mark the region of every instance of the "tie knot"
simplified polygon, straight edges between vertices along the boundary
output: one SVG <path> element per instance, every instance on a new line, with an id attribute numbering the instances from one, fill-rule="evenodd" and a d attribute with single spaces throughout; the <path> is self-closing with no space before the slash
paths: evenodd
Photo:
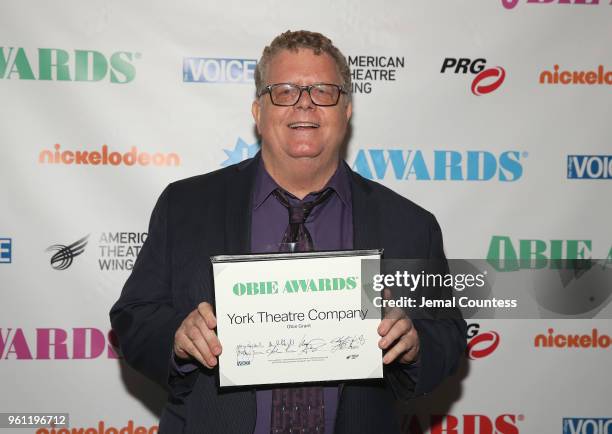
<path id="1" fill-rule="evenodd" d="M 288 197 L 288 193 L 279 188 L 272 192 L 276 198 L 283 206 L 287 208 L 289 215 L 289 224 L 283 236 L 282 244 L 289 244 L 296 243 L 297 251 L 310 251 L 314 250 L 314 246 L 311 235 L 306 227 L 305 222 L 313 209 L 315 207 L 329 198 L 333 190 L 329 188 L 316 195 L 314 200 L 305 202 L 299 200 L 296 205 L 291 204 Z"/>
<path id="2" fill-rule="evenodd" d="M 290 223 L 297 224 L 303 224 L 306 220 L 314 208 L 328 199 L 333 190 L 328 188 L 317 194 L 313 200 L 305 202 L 301 201 L 295 205 L 291 204 L 288 197 L 288 193 L 278 187 L 273 193 L 279 202 L 288 209 Z"/>
<path id="3" fill-rule="evenodd" d="M 304 223 L 310 213 L 312 208 L 308 209 L 304 206 L 306 204 L 302 204 L 295 206 L 288 206 L 289 212 L 289 217 L 290 223 L 295 224 L 299 224 Z"/>

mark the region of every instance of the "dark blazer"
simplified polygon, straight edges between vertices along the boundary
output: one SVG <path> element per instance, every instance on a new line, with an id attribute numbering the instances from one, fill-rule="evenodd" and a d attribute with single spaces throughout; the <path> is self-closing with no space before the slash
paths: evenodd
<path id="1" fill-rule="evenodd" d="M 255 390 L 219 392 L 215 380 L 215 371 L 203 367 L 183 376 L 174 371 L 171 362 L 174 334 L 185 317 L 202 301 L 214 303 L 212 268 L 209 257 L 214 255 L 248 253 L 250 248 L 251 199 L 258 156 L 253 159 L 210 173 L 172 183 L 162 193 L 152 213 L 148 235 L 120 297 L 110 312 L 112 326 L 118 336 L 124 357 L 131 366 L 169 390 L 168 400 L 160 421 L 160 434 L 199 433 L 253 433 L 256 416 Z M 465 333 L 466 325 L 457 310 L 441 319 L 414 319 L 420 340 L 420 369 L 417 383 L 397 364 L 385 367 L 385 382 L 345 382 L 341 390 L 336 423 L 336 433 L 399 433 L 399 424 L 394 412 L 394 400 L 411 398 L 429 392 L 455 370 L 466 345 Z M 351 171 L 354 236 L 354 249 L 384 248 L 385 258 L 444 258 L 441 230 L 433 215 L 400 195 Z"/>

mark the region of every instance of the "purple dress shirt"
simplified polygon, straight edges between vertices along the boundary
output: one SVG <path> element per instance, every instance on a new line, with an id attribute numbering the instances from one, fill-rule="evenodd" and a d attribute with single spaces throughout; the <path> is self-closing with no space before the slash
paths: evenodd
<path id="1" fill-rule="evenodd" d="M 314 208 L 304 224 L 310 233 L 316 250 L 347 250 L 353 248 L 352 204 L 349 174 L 344 164 L 339 164 L 338 169 L 324 188 L 331 188 L 334 192 L 324 203 Z M 253 253 L 278 252 L 282 238 L 288 224 L 288 211 L 271 193 L 280 186 L 270 177 L 261 160 L 256 177 L 253 194 L 252 211 L 251 249 Z M 271 423 L 272 389 L 258 389 L 256 393 L 257 401 L 257 417 L 254 434 L 270 434 Z M 325 425 L 325 434 L 333 434 L 338 402 L 338 387 L 324 387 Z M 296 197 L 289 196 L 290 203 L 295 204 L 300 202 Z M 309 194 L 302 201 L 314 200 L 314 196 Z"/>

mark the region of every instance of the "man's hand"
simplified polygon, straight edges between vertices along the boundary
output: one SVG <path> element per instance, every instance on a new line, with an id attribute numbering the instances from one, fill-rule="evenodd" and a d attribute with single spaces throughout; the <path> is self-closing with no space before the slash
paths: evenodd
<path id="1" fill-rule="evenodd" d="M 217 357 L 222 353 L 222 348 L 219 340 L 214 330 L 216 327 L 216 318 L 213 312 L 212 306 L 207 302 L 203 302 L 185 318 L 175 334 L 174 343 L 174 351 L 177 357 L 181 359 L 188 359 L 192 357 L 208 368 L 213 368 L 217 363 Z"/>
<path id="2" fill-rule="evenodd" d="M 378 332 L 381 337 L 379 343 L 379 347 L 384 350 L 388 350 L 383 358 L 383 364 L 389 364 L 399 358 L 399 363 L 411 363 L 417 361 L 419 354 L 419 339 L 418 334 L 410 318 L 399 308 L 394 308 L 387 311 L 378 328 Z"/>

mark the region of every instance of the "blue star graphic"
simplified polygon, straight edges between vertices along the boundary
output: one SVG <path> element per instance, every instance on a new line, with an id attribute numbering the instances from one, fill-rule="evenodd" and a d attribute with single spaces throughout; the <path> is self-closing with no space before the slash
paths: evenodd
<path id="1" fill-rule="evenodd" d="M 239 138 L 238 139 L 233 150 L 229 150 L 225 149 L 223 150 L 228 157 L 225 161 L 221 163 L 222 168 L 230 165 L 239 163 L 249 158 L 252 158 L 259 151 L 260 147 L 258 142 L 251 144 L 247 144 L 243 139 Z"/>

